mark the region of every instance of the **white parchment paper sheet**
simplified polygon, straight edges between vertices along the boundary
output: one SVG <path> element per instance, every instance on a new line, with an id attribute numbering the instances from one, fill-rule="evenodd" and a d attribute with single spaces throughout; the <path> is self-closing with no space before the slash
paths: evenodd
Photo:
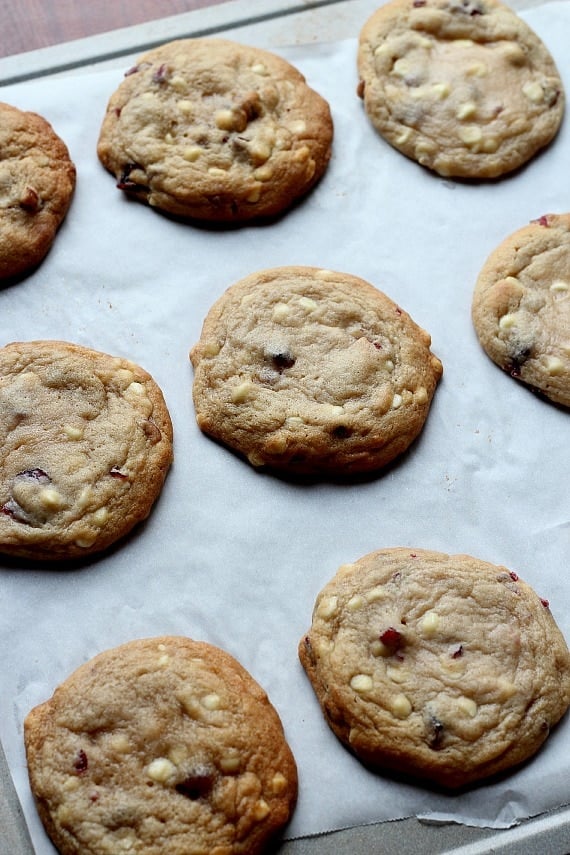
<path id="1" fill-rule="evenodd" d="M 151 519 L 110 554 L 72 570 L 0 563 L 0 733 L 38 855 L 54 852 L 37 819 L 28 788 L 21 726 L 28 709 L 46 699 L 71 671 L 98 652 L 134 638 L 173 633 L 210 641 L 234 654 L 263 686 L 279 711 L 300 769 L 300 796 L 289 837 L 410 815 L 502 827 L 570 801 L 570 718 L 564 719 L 535 760 L 503 779 L 459 795 L 444 795 L 368 772 L 331 736 L 297 658 L 297 643 L 309 625 L 315 596 L 340 565 L 377 548 L 400 545 L 471 554 L 513 569 L 547 599 L 565 637 L 570 638 L 568 413 L 538 398 L 493 365 L 478 345 L 470 320 L 471 295 L 477 273 L 490 251 L 512 231 L 544 213 L 570 210 L 570 120 L 551 147 L 514 176 L 482 185 L 439 179 L 391 149 L 371 129 L 356 95 L 355 39 L 337 44 L 281 50 L 331 103 L 335 124 L 334 155 L 325 179 L 301 205 L 274 224 L 218 232 L 178 223 L 123 197 L 96 159 L 95 146 L 107 99 L 123 77 L 118 71 L 104 71 L 0 89 L 0 99 L 43 113 L 67 143 L 78 168 L 78 186 L 70 213 L 47 260 L 30 278 L 0 291 L 0 344 L 19 339 L 60 338 L 133 359 L 150 371 L 164 391 L 175 427 L 175 462 Z M 257 269 L 290 264 L 316 265 L 361 275 L 401 304 L 430 334 L 445 371 L 423 434 L 410 452 L 386 473 L 359 484 L 296 484 L 259 472 L 201 434 L 195 425 L 188 354 L 210 305 L 231 283 Z M 557 2 L 523 14 L 550 47 L 570 93 L 570 4 Z"/>

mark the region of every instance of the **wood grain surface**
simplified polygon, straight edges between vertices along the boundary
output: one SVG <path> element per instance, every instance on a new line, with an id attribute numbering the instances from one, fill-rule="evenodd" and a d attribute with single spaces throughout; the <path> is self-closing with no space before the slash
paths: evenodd
<path id="1" fill-rule="evenodd" d="M 223 0 L 0 0 L 0 58 L 106 32 L 114 29 L 126 27 L 214 5 Z"/>

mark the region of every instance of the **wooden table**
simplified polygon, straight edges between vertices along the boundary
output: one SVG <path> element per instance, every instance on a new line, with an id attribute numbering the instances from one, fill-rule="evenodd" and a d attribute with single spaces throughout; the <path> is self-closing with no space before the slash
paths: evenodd
<path id="1" fill-rule="evenodd" d="M 217 4 L 223 0 L 88 0 L 16 0 L 0 0 L 0 57 L 10 56 L 86 37 L 199 9 Z"/>

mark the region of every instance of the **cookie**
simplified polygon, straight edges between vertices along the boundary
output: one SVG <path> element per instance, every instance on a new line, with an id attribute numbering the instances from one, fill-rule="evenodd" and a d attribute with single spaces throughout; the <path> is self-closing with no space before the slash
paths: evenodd
<path id="1" fill-rule="evenodd" d="M 289 820 L 297 795 L 297 768 L 278 715 L 263 689 L 233 657 L 217 647 L 182 637 L 160 637 L 133 641 L 102 653 L 79 668 L 55 692 L 51 699 L 32 710 L 25 719 L 24 734 L 31 788 L 45 829 L 62 855 L 116 855 L 123 852 L 151 855 L 256 855 Z"/>
<path id="2" fill-rule="evenodd" d="M 76 170 L 65 144 L 43 117 L 32 112 L 25 112 L 0 101 L 0 281 L 27 273 L 42 261 L 54 242 L 57 231 L 69 209 L 75 185 Z"/>
<path id="3" fill-rule="evenodd" d="M 81 557 L 104 549 L 123 536 L 148 515 L 161 489 L 172 458 L 172 424 L 161 390 L 147 372 L 127 359 L 115 357 L 73 344 L 55 341 L 14 342 L 0 349 L 0 442 L 3 451 L 0 461 L 0 552 L 35 559 L 63 559 Z"/>
<path id="4" fill-rule="evenodd" d="M 570 214 L 550 214 L 541 217 L 508 237 L 490 254 L 481 271 L 475 286 L 472 305 L 472 318 L 477 335 L 485 351 L 492 360 L 511 375 L 559 404 L 570 407 Z"/>
<path id="5" fill-rule="evenodd" d="M 374 768 L 394 770 L 455 789 L 518 765 L 536 752 L 570 705 L 570 653 L 547 605 L 516 573 L 466 555 L 448 555 L 431 551 L 398 548 L 376 551 L 349 565 L 343 566 L 317 597 L 310 630 L 300 643 L 299 654 L 331 730 L 360 760 Z"/>
<path id="6" fill-rule="evenodd" d="M 193 396 L 199 429 L 244 455 L 251 464 L 302 473 L 364 473 L 384 466 L 405 451 L 422 430 L 443 366 L 430 350 L 430 336 L 390 299 L 367 282 L 355 276 L 316 268 L 291 266 L 256 272 L 230 287 L 208 312 L 198 344 L 189 352 L 194 368 Z"/>
<path id="7" fill-rule="evenodd" d="M 368 19 L 361 30 L 358 51 L 359 93 L 363 99 L 365 111 L 377 131 L 397 150 L 442 176 L 469 178 L 496 178 L 521 166 L 554 138 L 562 121 L 565 99 L 562 81 L 549 51 L 532 29 L 509 8 L 496 0 L 391 0 Z"/>
<path id="8" fill-rule="evenodd" d="M 304 76 L 284 59 L 267 51 L 216 38 L 174 40 L 143 55 L 129 72 L 109 102 L 98 142 L 98 156 L 105 167 L 117 177 L 118 187 L 132 197 L 171 214 L 204 221 L 239 222 L 281 214 L 311 189 L 325 171 L 331 155 L 333 128 L 329 104 L 307 85 Z"/>

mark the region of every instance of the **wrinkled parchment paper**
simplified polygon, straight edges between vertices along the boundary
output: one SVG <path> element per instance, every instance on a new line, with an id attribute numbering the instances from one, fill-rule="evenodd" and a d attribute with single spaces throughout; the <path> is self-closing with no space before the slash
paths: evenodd
<path id="1" fill-rule="evenodd" d="M 123 197 L 96 159 L 95 146 L 107 99 L 122 79 L 122 72 L 107 70 L 0 89 L 1 100 L 43 113 L 67 143 L 78 168 L 78 187 L 69 215 L 45 264 L 23 282 L 0 290 L 0 340 L 60 338 L 133 359 L 150 371 L 164 391 L 175 428 L 175 462 L 150 520 L 109 554 L 72 570 L 0 562 L 0 734 L 38 855 L 54 852 L 37 819 L 28 786 L 21 726 L 29 708 L 45 700 L 74 669 L 100 651 L 138 637 L 180 633 L 221 646 L 238 658 L 264 687 L 279 712 L 299 766 L 300 797 L 288 837 L 408 816 L 502 827 L 570 801 L 570 718 L 564 719 L 532 762 L 500 780 L 459 795 L 444 795 L 366 771 L 337 741 L 325 724 L 296 655 L 298 641 L 309 626 L 315 595 L 341 565 L 377 548 L 400 545 L 469 554 L 512 568 L 548 600 L 559 626 L 570 640 L 570 496 L 568 491 L 570 414 L 536 397 L 493 365 L 478 345 L 470 320 L 471 289 L 488 253 L 509 233 L 544 213 L 570 210 L 570 120 L 550 148 L 513 176 L 489 184 L 464 184 L 436 177 L 392 150 L 370 127 L 356 94 L 355 39 L 346 42 L 280 50 L 331 103 L 335 126 L 334 156 L 324 180 L 300 206 L 272 225 L 218 231 L 178 223 Z M 384 474 L 356 484 L 295 483 L 259 472 L 198 432 L 191 400 L 192 370 L 187 356 L 211 303 L 233 282 L 259 268 L 304 263 L 347 271 L 367 279 L 401 305 L 432 335 L 433 349 L 443 362 L 444 374 L 423 433 L 410 452 Z M 570 93 L 570 4 L 556 3 L 522 14 L 549 45 Z"/>

